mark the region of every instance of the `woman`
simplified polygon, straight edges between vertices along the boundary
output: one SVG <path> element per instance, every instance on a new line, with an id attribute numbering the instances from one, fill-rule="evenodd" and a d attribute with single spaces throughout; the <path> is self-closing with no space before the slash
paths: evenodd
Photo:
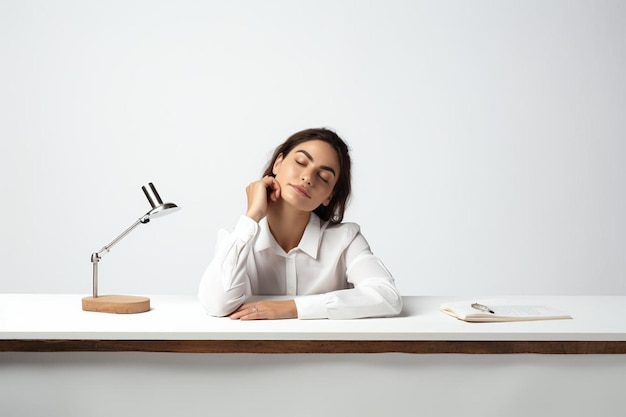
<path id="1" fill-rule="evenodd" d="M 351 189 L 350 159 L 347 146 L 335 132 L 324 128 L 305 130 L 294 134 L 275 150 L 262 179 L 251 183 L 246 189 L 248 203 L 245 216 L 241 216 L 232 233 L 220 231 L 215 256 L 203 276 L 199 291 L 199 299 L 209 314 L 243 320 L 296 318 L 305 319 L 342 319 L 397 315 L 402 309 L 402 300 L 395 286 L 393 278 L 379 259 L 374 256 L 356 223 L 341 223 Z M 246 302 L 251 295 L 287 295 L 289 299 Z"/>

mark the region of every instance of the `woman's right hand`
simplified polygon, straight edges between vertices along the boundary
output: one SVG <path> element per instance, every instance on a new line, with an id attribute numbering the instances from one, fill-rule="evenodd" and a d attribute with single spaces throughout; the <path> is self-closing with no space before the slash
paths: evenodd
<path id="1" fill-rule="evenodd" d="M 257 222 L 267 215 L 267 213 L 272 202 L 276 202 L 280 196 L 280 186 L 274 177 L 267 176 L 260 180 L 250 183 L 246 188 L 248 204 L 246 215 Z"/>

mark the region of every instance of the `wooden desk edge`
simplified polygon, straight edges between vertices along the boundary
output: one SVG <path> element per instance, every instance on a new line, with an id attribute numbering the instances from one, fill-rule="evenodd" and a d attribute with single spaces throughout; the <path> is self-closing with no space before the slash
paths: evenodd
<path id="1" fill-rule="evenodd" d="M 442 341 L 438 340 L 426 341 L 352 341 L 326 340 L 72 340 L 40 339 L 34 340 L 6 339 L 0 341 L 0 352 L 160 352 L 183 353 L 262 353 L 266 354 L 347 353 L 401 353 L 424 354 L 516 354 L 525 353 L 548 354 L 626 354 L 626 341 Z"/>

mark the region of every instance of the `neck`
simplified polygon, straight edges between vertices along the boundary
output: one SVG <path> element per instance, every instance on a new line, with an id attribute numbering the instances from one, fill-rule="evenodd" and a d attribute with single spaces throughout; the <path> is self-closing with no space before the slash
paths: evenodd
<path id="1" fill-rule="evenodd" d="M 273 204 L 267 214 L 267 220 L 270 231 L 278 244 L 285 252 L 289 252 L 293 248 L 297 247 L 303 235 L 310 218 L 310 212 L 294 210 L 293 207 L 286 205 L 283 200 L 280 200 Z"/>

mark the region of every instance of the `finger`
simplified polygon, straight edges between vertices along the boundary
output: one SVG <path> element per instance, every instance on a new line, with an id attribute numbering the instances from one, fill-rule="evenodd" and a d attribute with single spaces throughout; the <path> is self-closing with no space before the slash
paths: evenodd
<path id="1" fill-rule="evenodd" d="M 239 320 L 245 317 L 250 312 L 247 310 L 239 310 L 236 312 L 231 314 L 229 317 L 230 318 L 234 320 Z"/>
<path id="2" fill-rule="evenodd" d="M 281 192 L 280 184 L 274 178 L 270 178 L 272 179 L 272 183 L 270 185 L 271 190 L 270 195 L 270 200 L 274 202 L 278 201 L 278 200 L 280 196 L 280 190 Z"/>
<path id="3" fill-rule="evenodd" d="M 247 199 L 247 208 L 246 215 L 258 222 L 264 217 L 266 216 L 270 199 L 269 195 L 271 182 L 268 179 L 264 178 L 262 180 L 251 183 L 246 189 Z"/>
<path id="4" fill-rule="evenodd" d="M 239 307 L 234 312 L 229 315 L 230 318 L 234 319 L 238 319 L 244 314 L 247 309 L 249 305 L 245 304 L 244 304 Z"/>
<path id="5" fill-rule="evenodd" d="M 252 304 L 250 305 L 243 305 L 236 311 L 229 316 L 232 319 L 237 320 L 248 320 L 260 318 L 257 306 Z"/>
<path id="6" fill-rule="evenodd" d="M 274 177 L 268 176 L 264 176 L 261 180 L 262 183 L 265 184 L 266 187 L 271 187 L 274 181 L 275 181 Z"/>

